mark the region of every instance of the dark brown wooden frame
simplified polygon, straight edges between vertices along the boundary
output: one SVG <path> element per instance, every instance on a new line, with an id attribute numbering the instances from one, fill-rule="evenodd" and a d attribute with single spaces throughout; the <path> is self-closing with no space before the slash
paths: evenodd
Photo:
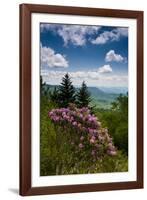
<path id="1" fill-rule="evenodd" d="M 86 192 L 114 190 L 143 188 L 143 11 L 115 10 L 109 9 L 87 8 L 76 7 L 54 6 L 45 5 L 25 4 L 21 4 L 20 7 L 20 195 L 26 196 L 29 195 L 56 194 L 65 193 Z M 137 84 L 137 164 L 137 181 L 126 182 L 108 183 L 89 184 L 75 185 L 56 186 L 36 187 L 31 187 L 31 13 L 43 13 L 64 14 L 73 15 L 105 17 L 126 18 L 137 19 Z"/>

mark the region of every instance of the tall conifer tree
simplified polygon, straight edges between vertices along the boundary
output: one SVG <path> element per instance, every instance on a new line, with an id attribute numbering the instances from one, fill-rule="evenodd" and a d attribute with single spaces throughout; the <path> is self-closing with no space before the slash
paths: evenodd
<path id="1" fill-rule="evenodd" d="M 78 107 L 87 107 L 89 104 L 91 100 L 90 97 L 90 92 L 88 90 L 87 86 L 83 80 L 83 82 L 81 88 L 79 89 L 76 96 L 77 98 L 77 103 Z"/>
<path id="2" fill-rule="evenodd" d="M 64 77 L 63 76 L 62 81 L 59 87 L 59 102 L 61 103 L 59 103 L 61 107 L 66 107 L 70 104 L 68 103 L 74 103 L 75 101 L 75 89 L 70 78 L 68 73 L 66 73 Z"/>

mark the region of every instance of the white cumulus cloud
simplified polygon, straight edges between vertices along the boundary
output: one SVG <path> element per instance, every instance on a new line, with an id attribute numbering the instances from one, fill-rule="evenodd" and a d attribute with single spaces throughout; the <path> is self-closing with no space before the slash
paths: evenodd
<path id="1" fill-rule="evenodd" d="M 41 31 L 48 30 L 50 30 L 56 34 L 57 34 L 63 39 L 64 43 L 65 47 L 66 46 L 70 43 L 76 46 L 82 46 L 86 44 L 87 40 L 87 36 L 90 35 L 97 33 L 98 31 L 101 27 L 100 26 L 96 26 L 78 25 L 65 25 L 45 24 L 41 24 Z"/>
<path id="2" fill-rule="evenodd" d="M 58 30 L 58 34 L 62 37 L 64 41 L 64 45 L 68 45 L 66 44 L 71 43 L 74 45 L 78 46 L 82 46 L 86 44 L 87 40 L 86 36 L 89 35 L 93 34 L 98 31 L 100 27 L 94 26 L 82 26 L 76 25 L 68 26 L 70 25 L 66 25 L 62 26 L 62 28 Z"/>
<path id="3" fill-rule="evenodd" d="M 42 23 L 40 26 L 40 28 L 41 32 L 46 31 L 51 31 L 55 34 L 57 34 L 63 39 L 65 47 L 66 46 L 70 43 L 76 46 L 81 46 L 85 45 L 87 41 L 89 41 L 93 44 L 104 44 L 111 41 L 120 41 L 118 40 L 122 37 L 127 37 L 128 35 L 128 28 L 122 27 L 114 28 L 113 30 L 109 31 L 103 31 L 103 32 L 99 34 L 99 30 L 101 29 L 101 26 L 97 26 L 79 25 L 72 25 L 54 24 Z M 91 37 L 94 36 L 97 35 L 96 39 Z"/>
<path id="4" fill-rule="evenodd" d="M 110 65 L 105 65 L 101 67 L 98 69 L 98 72 L 101 74 L 107 73 L 111 73 L 112 71 L 112 69 Z"/>
<path id="5" fill-rule="evenodd" d="M 55 52 L 52 48 L 43 46 L 41 44 L 41 67 L 58 68 L 64 68 L 68 67 L 68 61 L 67 61 L 65 56 L 59 53 L 55 53 Z"/>
<path id="6" fill-rule="evenodd" d="M 122 27 L 118 28 L 117 28 L 113 31 L 116 32 L 118 35 L 127 37 L 128 35 L 128 28 Z"/>
<path id="7" fill-rule="evenodd" d="M 110 51 L 106 53 L 105 60 L 106 62 L 110 62 L 114 61 L 117 62 L 122 62 L 126 59 L 119 54 L 116 54 L 114 50 L 110 50 Z"/>
<path id="8" fill-rule="evenodd" d="M 128 28 L 116 28 L 110 31 L 105 31 L 98 35 L 95 39 L 91 39 L 91 43 L 94 44 L 98 45 L 100 44 L 104 44 L 108 42 L 117 41 L 119 41 L 121 37 L 127 37 L 128 35 Z"/>

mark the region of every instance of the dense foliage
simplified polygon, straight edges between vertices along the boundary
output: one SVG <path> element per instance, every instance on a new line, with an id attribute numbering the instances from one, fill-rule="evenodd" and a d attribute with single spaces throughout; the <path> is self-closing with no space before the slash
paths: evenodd
<path id="1" fill-rule="evenodd" d="M 112 104 L 111 109 L 98 109 L 93 107 L 93 111 L 89 106 L 91 97 L 87 90 L 87 85 L 83 82 L 82 86 L 77 91 L 73 86 L 68 73 L 63 78 L 60 86 L 53 89 L 55 90 L 44 90 L 45 85 L 40 78 L 41 89 L 40 128 L 41 133 L 40 138 L 40 173 L 42 176 L 59 174 L 99 173 L 106 172 L 119 172 L 128 170 L 128 160 L 127 156 L 128 148 L 128 95 L 120 95 Z M 61 101 L 61 94 L 64 99 L 64 101 Z M 80 98 L 76 96 L 81 96 Z"/>
<path id="2" fill-rule="evenodd" d="M 128 154 L 128 95 L 124 95 L 120 94 L 120 95 L 116 100 L 116 101 L 112 103 L 112 108 L 106 111 L 102 109 L 97 111 L 98 116 L 100 117 L 103 122 L 103 125 L 109 128 L 109 132 L 110 132 L 114 140 L 115 145 L 120 149 L 127 154 Z"/>

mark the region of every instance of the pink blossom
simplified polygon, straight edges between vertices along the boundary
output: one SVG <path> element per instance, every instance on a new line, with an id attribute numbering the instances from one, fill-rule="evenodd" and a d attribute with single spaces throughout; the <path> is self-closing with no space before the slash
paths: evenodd
<path id="1" fill-rule="evenodd" d="M 118 152 L 114 151 L 107 150 L 107 154 L 111 156 L 114 156 L 118 154 L 116 153 Z"/>
<path id="2" fill-rule="evenodd" d="M 78 127 L 81 128 L 82 124 L 81 126 L 81 123 L 78 123 Z"/>
<path id="3" fill-rule="evenodd" d="M 52 109 L 48 114 L 49 118 L 53 121 L 52 122 L 64 128 L 64 133 L 68 134 L 72 134 L 73 138 L 71 144 L 72 146 L 73 144 L 76 149 L 77 145 L 75 144 L 79 143 L 78 146 L 81 150 L 84 146 L 85 144 L 87 148 L 84 150 L 89 152 L 89 155 L 93 154 L 95 159 L 97 159 L 97 157 L 101 158 L 101 154 L 102 156 L 106 151 L 108 155 L 113 156 L 117 154 L 117 152 L 115 146 L 113 145 L 112 138 L 109 136 L 107 128 L 101 128 L 101 123 L 100 123 L 95 115 L 90 113 L 90 110 L 86 107 L 78 109 L 74 104 L 70 104 L 69 108 L 64 108 Z M 81 143 L 84 141 L 84 144 Z M 76 134 L 78 131 L 78 135 Z"/>
<path id="4" fill-rule="evenodd" d="M 98 137 L 99 141 L 103 141 L 105 139 L 103 137 L 99 135 Z"/>
<path id="5" fill-rule="evenodd" d="M 115 151 L 115 148 L 113 144 L 112 143 L 108 143 L 108 149 L 111 151 Z"/>
<path id="6" fill-rule="evenodd" d="M 81 142 L 79 145 L 79 149 L 80 147 L 82 149 L 84 146 Z"/>
<path id="7" fill-rule="evenodd" d="M 84 136 L 81 136 L 80 139 L 82 142 L 84 140 Z"/>
<path id="8" fill-rule="evenodd" d="M 92 134 L 93 134 L 93 129 L 89 128 L 88 129 L 89 133 Z"/>
<path id="9" fill-rule="evenodd" d="M 83 118 L 83 114 L 79 114 L 79 117 L 82 118 Z"/>
<path id="10" fill-rule="evenodd" d="M 94 144 L 95 143 L 95 139 L 91 138 L 90 141 L 91 144 Z"/>
<path id="11" fill-rule="evenodd" d="M 62 116 L 65 116 L 66 114 L 66 112 L 62 112 Z"/>
<path id="12" fill-rule="evenodd" d="M 77 124 L 77 122 L 75 121 L 71 123 L 73 124 L 71 125 L 76 126 Z"/>
<path id="13" fill-rule="evenodd" d="M 72 115 L 70 119 L 72 122 L 74 119 Z"/>

